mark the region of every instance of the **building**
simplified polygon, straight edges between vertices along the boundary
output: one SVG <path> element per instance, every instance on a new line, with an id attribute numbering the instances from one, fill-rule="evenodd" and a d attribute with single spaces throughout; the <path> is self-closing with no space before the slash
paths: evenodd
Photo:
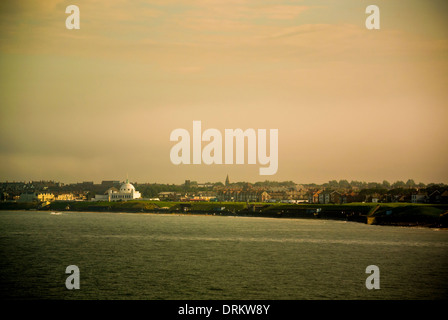
<path id="1" fill-rule="evenodd" d="M 318 198 L 318 203 L 321 204 L 327 204 L 331 202 L 331 193 L 329 192 L 321 192 L 323 193 L 319 193 Z"/>
<path id="2" fill-rule="evenodd" d="M 284 191 L 273 191 L 269 190 L 269 192 L 267 192 L 269 196 L 269 198 L 265 200 L 270 200 L 270 202 L 279 202 L 283 200 L 289 200 L 287 192 L 283 190 Z"/>
<path id="3" fill-rule="evenodd" d="M 73 193 L 63 193 L 55 196 L 55 201 L 71 201 L 75 200 L 75 195 L 74 197 Z"/>
<path id="4" fill-rule="evenodd" d="M 140 192 L 135 190 L 135 187 L 131 184 L 129 182 L 127 178 L 126 182 L 121 185 L 119 190 L 113 187 L 109 188 L 103 195 L 96 195 L 93 199 L 92 197 L 92 201 L 124 201 L 137 199 L 141 198 L 141 196 Z"/>
<path id="5" fill-rule="evenodd" d="M 318 204 L 339 204 L 347 202 L 347 196 L 337 191 L 324 191 L 320 190 L 318 191 L 310 192 L 308 195 L 308 201 L 309 203 Z"/>
<path id="6" fill-rule="evenodd" d="M 321 190 L 317 191 L 310 191 L 308 195 L 308 202 L 311 203 L 315 204 L 319 203 L 319 199 L 320 195 L 322 192 Z"/>
<path id="7" fill-rule="evenodd" d="M 168 191 L 164 192 L 159 192 L 158 194 L 158 198 L 162 201 L 177 201 L 181 200 L 182 194 L 178 192 L 171 191 Z"/>
<path id="8" fill-rule="evenodd" d="M 234 187 L 236 188 L 228 187 L 220 188 L 216 194 L 218 201 L 249 202 L 264 202 L 271 199 L 271 195 L 262 189 L 253 189 L 247 186 L 243 188 Z"/>
<path id="9" fill-rule="evenodd" d="M 337 191 L 334 191 L 330 193 L 330 202 L 334 204 L 342 204 L 343 202 L 343 194 Z"/>
<path id="10" fill-rule="evenodd" d="M 35 192 L 25 192 L 20 195 L 19 201 L 22 202 L 32 202 L 36 201 L 39 202 L 54 201 L 55 197 L 53 193 Z"/>
<path id="11" fill-rule="evenodd" d="M 446 190 L 440 195 L 440 199 L 441 203 L 448 203 L 448 190 Z"/>
<path id="12" fill-rule="evenodd" d="M 411 202 L 414 203 L 424 203 L 426 202 L 428 198 L 427 194 L 422 192 L 418 192 L 411 195 Z"/>

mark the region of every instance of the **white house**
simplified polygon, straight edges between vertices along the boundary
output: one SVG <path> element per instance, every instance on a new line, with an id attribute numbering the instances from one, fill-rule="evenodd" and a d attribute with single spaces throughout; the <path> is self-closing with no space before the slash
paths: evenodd
<path id="1" fill-rule="evenodd" d="M 120 201 L 132 200 L 141 198 L 141 196 L 140 192 L 135 190 L 135 188 L 133 185 L 129 183 L 128 178 L 125 183 L 122 184 L 119 190 L 115 188 L 111 188 L 107 190 L 105 194 L 101 195 L 96 195 L 93 199 L 92 197 L 92 201 Z"/>

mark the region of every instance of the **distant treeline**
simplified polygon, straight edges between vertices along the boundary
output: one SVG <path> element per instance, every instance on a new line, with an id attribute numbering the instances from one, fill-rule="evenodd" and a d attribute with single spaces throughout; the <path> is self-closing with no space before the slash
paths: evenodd
<path id="1" fill-rule="evenodd" d="M 417 183 L 412 179 L 408 179 L 406 182 L 400 180 L 392 183 L 384 179 L 382 183 L 376 182 L 354 181 L 348 182 L 348 180 L 332 180 L 326 183 L 320 185 L 312 183 L 310 184 L 302 184 L 308 188 L 315 187 L 329 188 L 338 189 L 336 188 L 348 189 L 355 188 L 360 190 L 363 189 L 383 189 L 388 190 L 392 189 L 417 188 L 437 187 L 439 188 L 447 185 L 441 183 L 437 184 L 435 183 L 431 183 L 427 185 L 421 182 Z"/>

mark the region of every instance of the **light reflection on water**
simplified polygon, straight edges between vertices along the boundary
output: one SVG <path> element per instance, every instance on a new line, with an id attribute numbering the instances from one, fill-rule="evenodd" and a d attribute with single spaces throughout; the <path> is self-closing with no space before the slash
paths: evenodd
<path id="1" fill-rule="evenodd" d="M 52 215 L 48 212 L 0 212 L 0 263 L 1 295 L 5 298 L 94 299 L 447 299 L 447 275 L 448 231 L 427 229 L 372 226 L 359 223 L 323 220 L 196 216 L 102 213 L 67 213 Z M 78 265 L 81 273 L 81 289 L 70 291 L 65 288 L 65 267 L 72 264 Z M 381 290 L 367 290 L 365 286 L 366 267 L 373 264 L 381 269 Z"/>

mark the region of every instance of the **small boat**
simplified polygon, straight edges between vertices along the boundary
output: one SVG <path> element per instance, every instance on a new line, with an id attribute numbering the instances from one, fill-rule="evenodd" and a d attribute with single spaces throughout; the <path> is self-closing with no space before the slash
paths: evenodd
<path id="1" fill-rule="evenodd" d="M 63 213 L 61 212 L 50 212 L 50 214 L 55 215 L 60 215 Z"/>

